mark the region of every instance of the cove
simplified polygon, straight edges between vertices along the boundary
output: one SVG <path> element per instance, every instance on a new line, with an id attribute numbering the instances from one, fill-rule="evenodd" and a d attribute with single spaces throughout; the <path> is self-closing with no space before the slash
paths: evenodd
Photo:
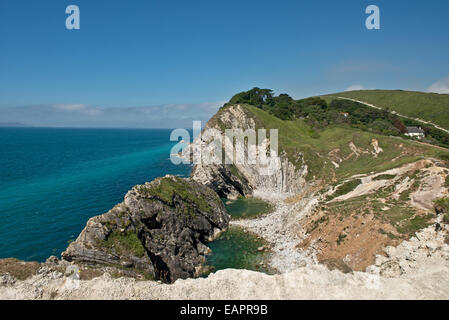
<path id="1" fill-rule="evenodd" d="M 266 251 L 259 251 L 258 249 L 263 246 L 267 246 L 266 241 L 258 237 L 254 234 L 236 226 L 231 226 L 229 229 L 221 234 L 218 239 L 210 243 L 209 247 L 213 252 L 207 256 L 205 264 L 210 270 L 208 271 L 213 272 L 225 269 L 243 269 L 263 272 L 271 274 L 274 273 L 267 265 L 267 261 L 270 253 Z"/>
<path id="2" fill-rule="evenodd" d="M 221 199 L 225 205 L 227 212 L 231 215 L 232 219 L 243 219 L 254 218 L 259 215 L 263 215 L 272 211 L 272 205 L 269 203 L 257 198 L 247 198 L 241 197 L 236 200 Z"/>

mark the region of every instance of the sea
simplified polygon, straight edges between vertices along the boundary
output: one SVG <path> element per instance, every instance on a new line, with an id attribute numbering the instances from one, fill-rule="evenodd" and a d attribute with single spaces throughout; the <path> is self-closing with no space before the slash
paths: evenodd
<path id="1" fill-rule="evenodd" d="M 134 185 L 141 184 L 167 174 L 183 177 L 190 176 L 191 165 L 174 165 L 170 160 L 170 149 L 177 143 L 169 141 L 171 130 L 165 129 L 80 129 L 58 128 L 0 128 L 0 258 L 12 257 L 28 261 L 44 261 L 51 255 L 60 256 L 71 241 L 75 240 L 91 217 L 105 213 L 115 205 L 123 201 L 125 195 Z"/>

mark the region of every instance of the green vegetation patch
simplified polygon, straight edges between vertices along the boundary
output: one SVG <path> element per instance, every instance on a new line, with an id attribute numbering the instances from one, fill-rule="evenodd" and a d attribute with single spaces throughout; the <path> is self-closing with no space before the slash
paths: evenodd
<path id="1" fill-rule="evenodd" d="M 449 213 L 446 213 L 443 217 L 442 221 L 446 224 L 449 224 Z"/>
<path id="2" fill-rule="evenodd" d="M 435 209 L 436 213 L 439 214 L 443 214 L 443 220 L 442 218 L 443 223 L 449 224 L 449 198 L 442 198 L 434 201 Z"/>
<path id="3" fill-rule="evenodd" d="M 346 194 L 352 191 L 358 186 L 362 183 L 361 179 L 356 179 L 354 180 L 348 181 L 344 183 L 340 186 L 337 189 L 333 194 L 326 199 L 328 201 Z"/>
<path id="4" fill-rule="evenodd" d="M 447 198 L 441 198 L 434 201 L 435 207 L 439 209 L 439 211 L 443 212 L 444 213 L 449 213 L 449 198 L 445 197 Z"/>
<path id="5" fill-rule="evenodd" d="M 415 216 L 414 218 L 405 221 L 396 228 L 399 233 L 411 235 L 420 230 L 424 228 L 425 228 L 431 224 L 431 220 L 434 216 L 431 214 L 429 214 L 425 216 Z"/>
<path id="6" fill-rule="evenodd" d="M 285 154 L 289 161 L 298 168 L 304 165 L 308 166 L 307 180 L 320 179 L 327 181 L 336 174 L 337 179 L 346 178 L 356 174 L 368 173 L 372 171 L 385 171 L 418 160 L 423 156 L 433 156 L 442 150 L 417 144 L 413 141 L 403 140 L 396 137 L 388 137 L 373 133 L 363 131 L 340 124 L 329 125 L 321 129 L 315 129 L 304 119 L 300 119 L 284 121 L 259 108 L 248 105 L 242 105 L 254 120 L 256 124 L 256 129 L 262 128 L 267 129 L 267 133 L 272 129 L 278 129 L 279 152 Z M 352 142 L 359 148 L 372 151 L 373 147 L 371 143 L 375 138 L 383 150 L 376 158 L 370 153 L 363 153 L 357 157 L 348 146 Z M 340 150 L 337 154 L 340 158 L 345 159 L 337 169 L 330 161 L 328 155 L 332 150 Z M 401 143 L 406 148 L 413 148 L 421 155 L 406 154 L 397 146 Z M 395 157 L 396 161 L 392 161 Z"/>
<path id="7" fill-rule="evenodd" d="M 374 179 L 373 177 L 373 181 L 384 180 L 390 180 L 395 178 L 397 176 L 395 175 L 387 174 L 383 174 L 378 176 L 377 175 Z"/>
<path id="8" fill-rule="evenodd" d="M 383 221 L 388 223 L 395 227 L 397 232 L 407 237 L 412 236 L 416 232 L 426 227 L 431 224 L 431 220 L 435 217 L 432 213 L 424 216 L 416 215 L 415 210 L 409 207 L 404 207 L 397 205 L 396 206 L 392 206 L 389 210 L 381 212 L 380 216 Z"/>
<path id="9" fill-rule="evenodd" d="M 258 198 L 247 198 L 241 197 L 236 200 L 223 199 L 226 209 L 233 219 L 243 219 L 254 218 L 254 217 L 269 213 L 273 211 L 273 205 L 265 201 Z"/>
<path id="10" fill-rule="evenodd" d="M 322 216 L 317 220 L 313 222 L 309 230 L 308 229 L 308 233 L 310 233 L 316 229 L 319 226 L 324 223 L 328 223 L 329 221 L 329 217 L 327 216 Z"/>
<path id="11" fill-rule="evenodd" d="M 340 233 L 336 242 L 337 242 L 337 245 L 340 245 L 344 240 L 347 236 L 347 235 Z"/>
<path id="12" fill-rule="evenodd" d="M 390 210 L 384 211 L 382 213 L 383 220 L 397 227 L 399 225 L 404 221 L 411 219 L 415 214 L 415 212 L 412 208 L 398 206 L 394 206 L 389 209 Z"/>
<path id="13" fill-rule="evenodd" d="M 445 151 L 441 152 L 440 152 L 435 155 L 435 157 L 442 160 L 447 161 L 449 160 L 449 152 L 443 152 Z"/>
<path id="14" fill-rule="evenodd" d="M 156 198 L 172 206 L 174 205 L 173 201 L 176 194 L 185 201 L 198 207 L 202 211 L 209 211 L 213 209 L 208 202 L 186 181 L 182 179 L 173 177 L 164 177 L 150 185 L 152 186 L 143 185 L 139 187 L 139 192 L 146 197 Z M 182 212 L 192 214 L 193 210 L 192 206 L 188 206 L 189 210 Z M 221 200 L 215 195 L 217 202 Z"/>
<path id="15" fill-rule="evenodd" d="M 334 94 L 332 96 L 337 96 L 350 98 L 369 103 L 382 108 L 397 112 L 403 115 L 430 121 L 446 129 L 449 129 L 449 94 L 443 94 L 416 92 L 397 90 L 362 90 L 360 91 L 353 91 Z"/>
<path id="16" fill-rule="evenodd" d="M 412 193 L 416 191 L 419 186 L 419 182 L 415 180 L 411 187 L 407 189 L 400 194 L 399 199 L 401 201 L 408 201 L 412 199 L 410 197 L 411 193 Z"/>
<path id="17" fill-rule="evenodd" d="M 141 257 L 145 254 L 145 249 L 142 244 L 136 232 L 126 232 L 122 233 L 118 231 L 113 231 L 108 237 L 104 244 L 105 247 L 111 250 L 114 250 L 117 254 L 122 255 L 131 255 Z"/>
<path id="18" fill-rule="evenodd" d="M 444 131 L 439 129 L 434 126 L 414 119 L 420 119 L 428 121 L 447 129 L 449 128 L 449 117 L 447 112 L 449 105 L 449 95 L 443 95 L 428 93 L 401 91 L 369 90 L 371 91 L 360 91 L 337 93 L 331 97 L 347 97 L 372 104 L 384 110 L 379 110 L 369 107 L 376 112 L 384 112 L 395 111 L 403 116 L 393 115 L 398 119 L 391 122 L 405 134 L 405 126 L 414 127 L 421 127 L 424 131 L 426 136 L 425 141 L 430 143 L 439 145 L 448 148 L 449 146 L 449 134 Z M 354 102 L 345 100 L 349 103 L 356 103 Z"/>
<path id="19" fill-rule="evenodd" d="M 280 154 L 286 156 L 290 162 L 298 168 L 304 165 L 308 167 L 307 180 L 323 180 L 327 182 L 348 178 L 356 174 L 385 171 L 427 157 L 449 157 L 449 152 L 423 145 L 404 136 L 406 128 L 402 118 L 385 110 L 378 110 L 356 102 L 339 99 L 335 96 L 315 97 L 299 100 L 295 100 L 285 94 L 274 96 L 272 90 L 266 89 L 254 88 L 248 91 L 239 93 L 220 109 L 210 122 L 224 130 L 226 126 L 220 121 L 220 115 L 229 107 L 235 104 L 241 105 L 246 115 L 255 121 L 255 129 L 278 130 Z M 373 139 L 377 140 L 383 150 L 375 158 L 372 153 L 373 149 Z M 339 159 L 344 159 L 336 169 L 331 161 L 330 151 Z M 357 155 L 348 145 L 352 142 L 360 151 Z M 436 143 L 429 139 L 427 142 Z"/>
<path id="20" fill-rule="evenodd" d="M 390 232 L 388 232 L 384 230 L 381 228 L 377 231 L 382 234 L 388 236 L 388 238 L 392 239 L 393 240 L 398 239 L 399 237 Z"/>
<path id="21" fill-rule="evenodd" d="M 380 227 L 377 231 L 393 240 L 400 239 L 407 239 L 420 230 L 432 224 L 435 214 L 430 213 L 426 215 L 418 215 L 414 209 L 408 206 L 406 202 L 393 199 L 390 196 L 394 190 L 394 186 L 389 186 L 372 194 L 364 195 L 337 202 L 327 203 L 321 210 L 325 212 L 325 215 L 314 223 L 312 223 L 310 232 L 320 224 L 328 221 L 328 217 L 333 216 L 341 221 L 350 217 L 357 219 L 373 213 L 375 219 L 386 225 L 389 225 L 396 230 L 393 232 L 386 231 Z M 435 203 L 435 209 L 438 214 L 448 214 L 448 223 L 449 221 L 449 198 L 436 200 Z M 342 232 L 335 241 L 339 245 L 345 241 L 345 236 Z M 350 191 L 352 187 L 348 186 L 345 191 Z M 383 198 L 383 201 L 378 200 Z"/>

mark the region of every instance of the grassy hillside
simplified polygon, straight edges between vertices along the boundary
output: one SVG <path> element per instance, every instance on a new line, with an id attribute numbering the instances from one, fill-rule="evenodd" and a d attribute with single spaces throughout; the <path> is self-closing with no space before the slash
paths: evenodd
<path id="1" fill-rule="evenodd" d="M 355 91 L 336 93 L 328 96 L 338 96 L 350 98 L 365 102 L 384 108 L 388 108 L 392 111 L 395 111 L 406 116 L 430 121 L 446 129 L 449 129 L 449 94 L 441 94 L 417 92 L 396 90 L 362 90 L 360 91 Z"/>
<path id="2" fill-rule="evenodd" d="M 314 195 L 321 195 L 320 201 L 302 222 L 307 235 L 299 247 L 308 248 L 312 243 L 317 252 L 317 259 L 331 268 L 337 268 L 344 272 L 363 271 L 374 263 L 376 255 L 381 254 L 386 246 L 396 246 L 402 241 L 411 237 L 418 231 L 435 223 L 436 215 L 433 209 L 433 201 L 442 195 L 446 195 L 449 178 L 449 149 L 432 145 L 405 137 L 401 129 L 404 125 L 399 117 L 386 111 L 373 109 L 362 104 L 326 96 L 324 102 L 318 98 L 294 100 L 284 95 L 277 97 L 269 96 L 266 89 L 254 89 L 237 95 L 211 119 L 209 125 L 225 130 L 233 117 L 222 115 L 236 104 L 241 106 L 247 118 L 254 119 L 256 129 L 278 129 L 279 152 L 298 168 L 307 164 L 308 171 L 307 180 L 313 181 Z M 300 193 L 287 199 L 285 203 L 297 203 L 307 197 L 306 193 Z M 433 161 L 434 157 L 446 161 Z M 241 114 L 232 109 L 235 114 Z"/>
<path id="3" fill-rule="evenodd" d="M 282 120 L 259 108 L 249 105 L 242 105 L 251 117 L 255 119 L 257 128 L 279 129 L 279 149 L 286 152 L 290 161 L 298 166 L 306 163 L 309 167 L 308 179 L 337 180 L 357 174 L 386 170 L 425 157 L 438 157 L 443 158 L 449 156 L 449 152 L 413 141 L 373 133 L 356 129 L 343 124 L 329 125 L 321 129 L 312 128 L 304 119 Z M 383 151 L 376 156 L 373 155 L 374 148 L 371 144 L 373 139 L 377 140 Z M 359 155 L 355 154 L 350 146 L 352 142 L 359 150 Z M 338 169 L 332 162 L 338 163 Z M 301 152 L 303 157 L 298 156 Z"/>
<path id="4" fill-rule="evenodd" d="M 406 126 L 421 126 L 427 136 L 421 141 L 449 148 L 449 133 L 431 124 L 416 120 L 409 112 L 400 111 L 400 115 L 388 111 L 390 105 L 402 105 L 407 110 L 413 110 L 425 120 L 431 121 L 445 110 L 445 99 L 441 100 L 440 96 L 432 94 L 399 91 L 396 96 L 393 91 L 384 91 L 387 95 L 381 99 L 386 101 L 373 101 L 381 107 L 372 107 L 363 103 L 355 102 L 368 100 L 373 103 L 371 95 L 382 91 L 357 91 L 346 93 L 339 93 L 332 95 L 295 100 L 287 94 L 274 95 L 271 89 L 261 89 L 256 87 L 248 91 L 239 93 L 232 97 L 228 104 L 246 104 L 254 106 L 282 120 L 291 121 L 303 119 L 309 125 L 316 129 L 321 129 L 330 125 L 339 124 L 345 124 L 357 129 L 388 136 L 403 136 L 407 131 Z M 361 93 L 361 96 L 356 96 L 354 102 L 344 98 Z M 437 118 L 439 123 L 446 123 L 443 116 Z M 421 98 L 414 98 L 416 94 Z M 388 107 L 382 108 L 382 104 Z M 401 109 L 393 107 L 397 110 Z"/>
<path id="5" fill-rule="evenodd" d="M 300 248 L 308 248 L 312 243 L 317 252 L 317 259 L 331 268 L 337 268 L 344 272 L 363 271 L 375 262 L 376 255 L 383 253 L 384 248 L 391 245 L 396 246 L 402 241 L 408 239 L 420 230 L 435 223 L 436 216 L 432 207 L 432 197 L 441 193 L 439 183 L 449 179 L 448 171 L 443 162 L 432 162 L 428 158 L 448 159 L 449 150 L 396 136 L 383 135 L 354 127 L 347 123 L 332 124 L 319 128 L 310 123 L 309 119 L 282 120 L 274 115 L 260 108 L 249 105 L 243 105 L 246 111 L 256 122 L 257 127 L 279 129 L 279 148 L 287 153 L 289 160 L 297 165 L 307 164 L 309 171 L 307 179 L 316 181 L 323 197 L 319 204 L 303 222 L 307 233 L 305 240 L 300 244 Z M 305 196 L 301 194 L 287 199 L 292 203 L 300 200 Z M 421 199 L 426 206 L 417 205 L 411 199 Z M 367 174 L 363 179 L 357 174 Z M 412 163 L 408 168 L 402 165 Z M 384 172 L 393 168 L 397 170 Z M 355 190 L 362 184 L 362 188 Z"/>

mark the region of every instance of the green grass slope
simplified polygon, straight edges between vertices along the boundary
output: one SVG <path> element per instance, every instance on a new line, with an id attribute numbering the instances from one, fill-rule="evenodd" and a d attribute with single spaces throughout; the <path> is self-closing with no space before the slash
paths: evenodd
<path id="1" fill-rule="evenodd" d="M 421 144 L 415 141 L 402 139 L 398 137 L 390 137 L 359 130 L 345 125 L 331 125 L 319 130 L 311 127 L 303 119 L 289 120 L 282 120 L 259 108 L 249 105 L 242 105 L 250 117 L 255 120 L 257 128 L 278 129 L 279 145 L 280 152 L 284 151 L 292 163 L 299 167 L 305 163 L 309 168 L 308 179 L 339 180 L 353 175 L 386 170 L 427 157 L 445 158 L 449 156 L 449 152 L 442 149 Z M 372 139 L 376 139 L 383 150 L 376 158 L 371 153 L 374 149 L 372 145 Z M 369 152 L 356 156 L 350 148 L 351 141 L 358 148 Z M 331 162 L 336 160 L 335 156 L 345 160 L 340 163 L 338 168 Z M 301 152 L 302 157 L 298 156 Z"/>
<path id="2" fill-rule="evenodd" d="M 337 93 L 329 95 L 337 98 L 337 96 L 350 98 L 369 103 L 382 108 L 389 108 L 390 111 L 395 111 L 405 116 L 422 119 L 431 122 L 449 130 L 449 94 L 443 94 L 429 93 L 395 90 L 363 90 L 359 91 L 353 91 Z"/>

